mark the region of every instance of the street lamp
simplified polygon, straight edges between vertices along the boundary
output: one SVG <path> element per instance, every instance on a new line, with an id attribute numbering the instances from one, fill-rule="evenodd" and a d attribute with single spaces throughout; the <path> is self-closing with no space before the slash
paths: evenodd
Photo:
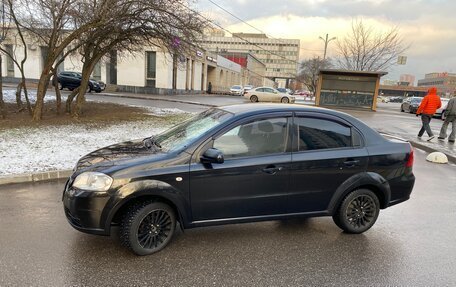
<path id="1" fill-rule="evenodd" d="M 327 59 L 326 58 L 327 50 L 328 45 L 330 41 L 335 40 L 338 38 L 334 37 L 330 39 L 328 39 L 328 35 L 327 33 L 325 39 L 320 36 L 319 39 L 323 40 L 325 44 L 324 51 L 324 56 L 323 60 Z"/>

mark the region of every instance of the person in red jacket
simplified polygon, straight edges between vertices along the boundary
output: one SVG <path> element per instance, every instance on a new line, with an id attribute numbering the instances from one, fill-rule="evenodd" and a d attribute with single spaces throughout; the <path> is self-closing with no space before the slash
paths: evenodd
<path id="1" fill-rule="evenodd" d="M 437 94 L 437 90 L 435 87 L 431 87 L 428 91 L 428 93 L 423 99 L 415 115 L 418 116 L 421 114 L 422 126 L 418 134 L 418 136 L 420 139 L 426 130 L 429 137 L 427 141 L 431 140 L 435 137 L 429 125 L 433 115 L 441 106 L 441 102 L 440 98 Z"/>

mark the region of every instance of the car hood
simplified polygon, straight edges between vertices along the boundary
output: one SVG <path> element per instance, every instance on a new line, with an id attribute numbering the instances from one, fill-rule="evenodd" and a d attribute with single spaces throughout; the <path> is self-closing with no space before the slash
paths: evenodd
<path id="1" fill-rule="evenodd" d="M 104 168 L 123 164 L 141 157 L 159 157 L 164 154 L 160 149 L 150 144 L 146 144 L 147 140 L 145 139 L 141 139 L 139 140 L 129 141 L 111 145 L 92 152 L 84 156 L 78 161 L 74 171 L 78 171 L 82 169 L 93 169 Z"/>

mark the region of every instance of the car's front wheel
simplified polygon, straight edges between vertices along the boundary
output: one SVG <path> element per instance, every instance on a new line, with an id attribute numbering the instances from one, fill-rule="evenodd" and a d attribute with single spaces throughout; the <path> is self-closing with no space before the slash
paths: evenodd
<path id="1" fill-rule="evenodd" d="M 253 94 L 250 98 L 250 101 L 254 103 L 254 102 L 258 102 L 258 97 L 254 95 Z"/>
<path id="2" fill-rule="evenodd" d="M 168 205 L 164 203 L 151 201 L 138 203 L 130 207 L 125 214 L 122 220 L 119 233 L 122 244 L 138 255 L 148 255 L 159 251 L 165 247 L 170 241 L 174 233 L 176 226 L 176 216 L 173 209 Z"/>
<path id="3" fill-rule="evenodd" d="M 334 214 L 333 219 L 337 226 L 344 230 L 345 232 L 350 233 L 358 234 L 366 231 L 372 227 L 376 221 L 378 217 L 380 209 L 380 205 L 378 197 L 371 191 L 367 189 L 359 189 L 351 192 L 345 197 Z"/>
<path id="4" fill-rule="evenodd" d="M 283 97 L 281 100 L 281 103 L 289 103 L 289 99 L 287 97 Z"/>

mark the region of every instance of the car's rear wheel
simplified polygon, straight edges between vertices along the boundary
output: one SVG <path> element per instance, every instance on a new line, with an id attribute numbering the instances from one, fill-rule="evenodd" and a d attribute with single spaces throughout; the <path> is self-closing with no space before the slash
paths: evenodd
<path id="1" fill-rule="evenodd" d="M 337 226 L 344 230 L 345 232 L 350 233 L 358 234 L 366 231 L 372 227 L 376 221 L 378 217 L 380 209 L 380 205 L 378 197 L 371 191 L 367 189 L 359 189 L 351 192 L 345 197 L 334 214 L 333 219 Z"/>
<path id="2" fill-rule="evenodd" d="M 176 216 L 173 209 L 167 204 L 159 202 L 148 201 L 148 202 L 139 203 L 132 206 L 128 209 L 123 218 L 120 227 L 120 239 L 122 244 L 138 255 L 148 255 L 159 251 L 165 247 L 170 241 L 174 233 L 176 226 Z"/>
<path id="3" fill-rule="evenodd" d="M 254 95 L 253 94 L 250 98 L 250 101 L 253 102 L 258 102 L 258 97 Z"/>
<path id="4" fill-rule="evenodd" d="M 287 97 L 283 97 L 281 100 L 281 103 L 289 103 L 289 99 Z"/>
<path id="5" fill-rule="evenodd" d="M 403 106 L 401 104 L 401 110 L 399 111 L 404 112 Z"/>

